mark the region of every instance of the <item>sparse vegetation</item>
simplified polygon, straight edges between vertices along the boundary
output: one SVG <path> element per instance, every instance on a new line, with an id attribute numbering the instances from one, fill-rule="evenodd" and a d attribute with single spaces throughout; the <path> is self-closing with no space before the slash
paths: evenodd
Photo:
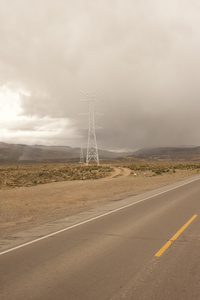
<path id="1" fill-rule="evenodd" d="M 165 173 L 172 174 L 176 172 L 176 170 L 197 170 L 198 173 L 200 169 L 200 162 L 181 162 L 183 163 L 178 162 L 166 161 L 153 161 L 151 162 L 140 162 L 128 163 L 124 163 L 123 166 L 130 169 L 134 172 L 149 172 L 150 176 L 161 175 Z"/>
<path id="2" fill-rule="evenodd" d="M 16 164 L 0 165 L 0 189 L 12 189 L 12 188 L 25 186 L 26 187 L 54 182 L 64 181 L 87 180 L 100 179 L 108 176 L 114 169 L 114 167 L 124 168 L 128 168 L 132 171 L 131 174 L 144 174 L 148 177 L 156 176 L 166 174 L 173 174 L 179 170 L 185 171 L 190 170 L 196 170 L 198 173 L 200 169 L 200 162 L 184 162 L 158 161 L 138 161 L 134 162 L 123 162 L 116 164 L 111 162 L 111 165 L 105 164 L 99 166 L 95 165 L 88 165 L 90 166 L 68 163 L 46 163 Z"/>
<path id="3" fill-rule="evenodd" d="M 4 165 L 0 166 L 0 189 L 19 187 L 26 186 L 26 187 L 35 185 L 48 183 L 62 181 L 80 180 L 99 179 L 108 176 L 111 171 L 113 171 L 112 167 L 104 165 L 103 166 L 91 165 L 89 166 L 77 164 L 58 164 L 60 163 L 52 164 L 45 164 L 33 163 L 31 164 L 24 164 L 8 165 Z"/>

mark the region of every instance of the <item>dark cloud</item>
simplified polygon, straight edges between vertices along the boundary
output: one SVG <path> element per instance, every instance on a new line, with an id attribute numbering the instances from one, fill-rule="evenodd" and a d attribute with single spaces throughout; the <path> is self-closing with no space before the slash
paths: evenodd
<path id="1" fill-rule="evenodd" d="M 31 143 L 63 144 L 77 146 L 86 141 L 87 131 L 80 128 L 87 124 L 87 118 L 78 114 L 87 109 L 86 104 L 79 101 L 81 97 L 80 90 L 97 91 L 104 101 L 96 104 L 96 109 L 105 114 L 96 118 L 96 123 L 104 128 L 97 131 L 99 148 L 114 149 L 135 149 L 146 146 L 166 145 L 171 146 L 184 144 L 199 144 L 199 103 L 200 87 L 198 82 L 200 75 L 200 41 L 199 37 L 200 23 L 199 15 L 200 4 L 197 0 L 189 1 L 183 0 L 123 1 L 61 0 L 55 1 L 17 0 L 13 2 L 0 0 L 0 36 L 1 40 L 0 59 L 0 84 L 19 94 L 21 109 L 17 120 L 13 119 L 11 128 L 4 123 L 13 134 L 8 138 Z M 46 137 L 41 136 L 31 123 L 33 119 L 45 128 Z M 23 126 L 15 130 L 14 124 L 19 122 L 19 118 L 27 118 Z M 29 136 L 22 135 L 28 128 Z M 7 139 L 3 133 L 1 139 Z"/>

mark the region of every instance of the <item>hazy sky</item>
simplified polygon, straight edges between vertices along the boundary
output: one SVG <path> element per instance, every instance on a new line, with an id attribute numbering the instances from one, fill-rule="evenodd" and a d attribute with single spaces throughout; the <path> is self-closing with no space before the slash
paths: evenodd
<path id="1" fill-rule="evenodd" d="M 82 129 L 87 123 L 87 117 L 78 114 L 87 110 L 87 104 L 79 101 L 82 97 L 80 91 L 97 92 L 103 100 L 96 104 L 96 110 L 105 114 L 96 118 L 96 124 L 102 127 L 97 133 L 98 148 L 112 150 L 132 150 L 144 147 L 185 145 L 200 145 L 200 0 L 194 0 L 66 0 L 0 0 L 0 37 L 1 41 L 0 54 L 0 142 L 16 143 L 78 146 L 87 144 L 87 130 Z"/>

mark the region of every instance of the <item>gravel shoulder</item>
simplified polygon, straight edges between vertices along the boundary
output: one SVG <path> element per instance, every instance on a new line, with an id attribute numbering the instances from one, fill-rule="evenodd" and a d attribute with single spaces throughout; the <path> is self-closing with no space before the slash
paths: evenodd
<path id="1" fill-rule="evenodd" d="M 166 185 L 197 174 L 197 170 L 179 170 L 173 174 L 168 174 L 153 176 L 139 172 L 135 176 L 129 169 L 123 168 L 114 168 L 114 172 L 106 178 L 94 180 L 80 180 L 74 181 L 58 182 L 36 186 L 15 188 L 11 190 L 0 190 L 0 237 L 5 237 L 11 234 L 36 226 L 44 224 L 50 221 L 57 220 L 95 207 L 104 205 L 112 201 L 118 201 L 127 197 L 141 193 L 145 191 Z"/>

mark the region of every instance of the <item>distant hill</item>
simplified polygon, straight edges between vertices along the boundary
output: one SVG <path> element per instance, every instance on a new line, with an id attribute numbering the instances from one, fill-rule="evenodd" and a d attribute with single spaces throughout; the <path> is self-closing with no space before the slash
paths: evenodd
<path id="1" fill-rule="evenodd" d="M 46 161 L 44 162 L 51 161 L 49 162 L 56 161 L 54 162 L 61 161 L 74 161 L 78 162 L 80 157 L 80 148 L 74 148 L 67 146 L 54 146 L 36 145 L 32 146 L 20 144 L 9 144 L 0 142 L 0 162 L 4 163 L 27 162 L 41 162 Z M 122 155 L 123 156 L 129 155 L 134 153 L 117 153 L 103 150 L 99 150 L 99 157 L 102 159 L 113 159 L 118 157 Z M 86 156 L 86 149 L 83 148 L 84 156 Z"/>
<path id="2" fill-rule="evenodd" d="M 74 148 L 67 146 L 56 146 L 34 145 L 33 146 L 20 144 L 9 144 L 0 142 L 0 163 L 6 163 L 29 162 L 79 162 L 80 156 L 80 148 Z M 200 161 L 200 147 L 159 147 L 155 148 L 147 148 L 141 149 L 135 152 L 124 152 L 118 153 L 109 151 L 99 150 L 99 156 L 101 160 L 129 161 L 141 160 L 172 160 L 176 161 L 180 160 L 191 161 Z M 84 157 L 86 157 L 86 149 L 83 149 Z"/>
<path id="3" fill-rule="evenodd" d="M 155 148 L 147 148 L 141 149 L 133 153 L 135 154 L 130 157 L 139 159 L 158 160 L 190 160 L 194 160 L 196 161 L 200 160 L 200 147 L 193 147 L 195 148 L 187 147 L 188 148 L 182 147 L 159 147 Z"/>

